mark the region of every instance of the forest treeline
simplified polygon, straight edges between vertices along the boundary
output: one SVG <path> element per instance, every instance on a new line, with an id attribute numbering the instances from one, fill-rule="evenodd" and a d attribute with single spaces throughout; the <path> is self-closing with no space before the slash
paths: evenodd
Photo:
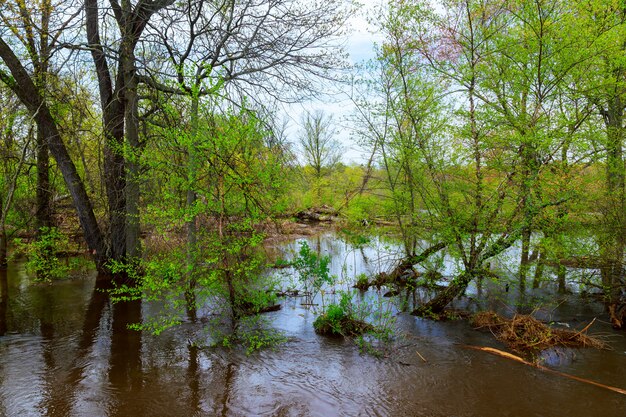
<path id="1" fill-rule="evenodd" d="M 532 285 L 539 286 L 545 265 L 555 269 L 559 291 L 566 291 L 566 267 L 578 262 L 602 271 L 598 280 L 587 282 L 603 291 L 608 307 L 618 305 L 624 289 L 625 204 L 624 115 L 626 108 L 626 7 L 621 0 L 549 1 L 539 0 L 391 1 L 369 16 L 381 40 L 373 60 L 350 68 L 340 48 L 354 4 L 339 0 L 185 0 L 35 1 L 12 0 L 0 2 L 0 109 L 1 114 L 0 263 L 7 265 L 7 251 L 16 236 L 37 235 L 36 241 L 50 242 L 52 230 L 78 231 L 99 271 L 136 277 L 139 294 L 179 293 L 189 316 L 195 316 L 200 294 L 222 294 L 236 319 L 249 306 L 242 295 L 258 288 L 256 302 L 264 302 L 257 272 L 264 264 L 257 249 L 269 224 L 312 206 L 330 205 L 352 225 L 393 223 L 404 244 L 406 265 L 414 264 L 443 249 L 461 260 L 462 269 L 449 285 L 415 312 L 439 312 L 474 280 L 491 274 L 488 261 L 516 244 L 521 247 L 517 282 L 523 292 L 534 273 Z M 327 91 L 331 82 L 348 91 L 356 109 L 349 122 L 353 138 L 368 156 L 359 164 L 346 165 L 334 136 L 339 121 L 317 111 L 303 117 L 297 137 L 288 137 L 277 104 L 304 101 Z M 580 235 L 581 231 L 591 243 L 585 248 L 575 247 Z"/>

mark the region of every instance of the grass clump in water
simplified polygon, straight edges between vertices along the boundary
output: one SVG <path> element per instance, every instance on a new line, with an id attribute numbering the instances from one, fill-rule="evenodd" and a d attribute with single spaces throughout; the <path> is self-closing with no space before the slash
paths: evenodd
<path id="1" fill-rule="evenodd" d="M 313 324 L 316 333 L 323 335 L 355 337 L 374 330 L 374 327 L 370 324 L 356 318 L 352 315 L 350 311 L 346 309 L 339 304 L 330 304 L 322 314 L 317 317 Z"/>

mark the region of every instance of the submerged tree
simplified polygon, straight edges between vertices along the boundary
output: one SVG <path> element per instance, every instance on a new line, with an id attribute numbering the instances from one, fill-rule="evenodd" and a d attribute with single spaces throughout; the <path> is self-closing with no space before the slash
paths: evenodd
<path id="1" fill-rule="evenodd" d="M 274 216 L 282 188 L 281 161 L 266 145 L 263 125 L 253 112 L 232 109 L 220 111 L 204 99 L 199 107 L 198 130 L 196 135 L 191 130 L 167 124 L 162 127 L 154 127 L 153 140 L 144 152 L 151 157 L 149 163 L 156 180 L 146 183 L 151 190 L 161 197 L 150 201 L 145 216 L 155 228 L 152 234 L 154 253 L 150 253 L 144 264 L 146 275 L 139 280 L 138 295 L 145 293 L 147 297 L 166 301 L 168 307 L 159 321 L 148 325 L 157 332 L 181 319 L 181 313 L 185 312 L 190 320 L 194 321 L 200 309 L 224 312 L 219 318 L 230 317 L 235 330 L 240 319 L 267 306 L 269 294 L 261 272 L 265 262 L 258 247 L 263 240 L 265 223 Z M 171 240 L 186 223 L 191 215 L 198 226 L 196 253 L 197 263 L 192 270 L 182 267 L 187 264 L 187 248 L 177 244 L 178 240 Z M 188 182 L 185 150 L 193 142 L 199 157 L 193 187 L 196 197 L 192 212 L 186 207 Z M 169 107 L 170 117 L 184 121 L 188 108 L 180 114 L 181 107 Z"/>
<path id="2" fill-rule="evenodd" d="M 555 163 L 555 155 L 572 151 L 572 140 L 590 111 L 577 114 L 578 120 L 566 119 L 576 113 L 558 107 L 569 75 L 591 55 L 581 35 L 572 35 L 569 43 L 560 40 L 572 31 L 572 20 L 563 18 L 569 11 L 565 2 L 476 2 L 467 0 L 446 2 L 447 12 L 442 12 L 421 1 L 390 4 L 382 26 L 387 39 L 380 49 L 379 103 L 373 111 L 378 117 L 368 124 L 386 171 L 391 191 L 410 203 L 403 208 L 396 196 L 398 212 L 413 217 L 424 212 L 425 224 L 432 225 L 437 243 L 423 254 L 445 247 L 461 259 L 462 269 L 449 286 L 415 312 L 439 311 L 464 291 L 472 280 L 492 273 L 485 268 L 486 261 L 522 241 L 522 267 L 520 271 L 520 289 L 524 290 L 530 250 L 530 238 L 539 215 L 545 220 L 550 208 L 559 206 L 573 197 L 568 187 L 556 189 L 547 178 L 565 167 Z"/>
<path id="3" fill-rule="evenodd" d="M 597 239 L 602 259 L 601 263 L 602 285 L 605 291 L 607 305 L 614 309 L 626 285 L 624 254 L 626 243 L 626 171 L 624 156 L 626 97 L 626 67 L 623 60 L 626 36 L 626 12 L 621 1 L 598 1 L 579 5 L 578 9 L 580 26 L 588 35 L 597 39 L 595 47 L 596 54 L 581 76 L 581 93 L 599 114 L 604 128 L 604 136 L 599 143 L 604 161 L 605 173 L 604 178 L 605 184 L 604 195 L 599 204 L 602 217 L 600 232 Z"/>

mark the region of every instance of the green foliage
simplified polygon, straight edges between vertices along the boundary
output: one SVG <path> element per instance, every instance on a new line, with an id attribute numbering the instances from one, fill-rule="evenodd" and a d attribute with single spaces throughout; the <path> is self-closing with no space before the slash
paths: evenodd
<path id="1" fill-rule="evenodd" d="M 32 242 L 27 244 L 22 243 L 21 240 L 14 240 L 16 253 L 24 253 L 27 257 L 26 267 L 29 272 L 34 274 L 37 281 L 50 282 L 53 280 L 67 278 L 71 272 L 75 272 L 81 270 L 87 265 L 78 258 L 68 258 L 60 259 L 57 254 L 69 251 L 70 247 L 68 238 L 55 227 L 41 227 L 38 238 Z"/>
<path id="2" fill-rule="evenodd" d="M 339 335 L 346 336 L 353 335 L 352 321 L 346 319 L 349 317 L 346 311 L 339 305 L 335 304 L 331 304 L 327 306 L 326 311 L 317 317 L 313 324 L 315 331 L 321 334 Z"/>
<path id="3" fill-rule="evenodd" d="M 313 324 L 315 331 L 319 334 L 333 336 L 354 337 L 361 351 L 376 356 L 380 356 L 387 350 L 395 332 L 395 318 L 392 313 L 391 304 L 378 297 L 374 299 L 364 300 L 360 303 L 354 303 L 354 291 L 339 291 L 339 302 L 331 303 L 324 308 Z"/>
<path id="4" fill-rule="evenodd" d="M 319 255 L 312 251 L 307 242 L 305 241 L 300 244 L 300 249 L 298 254 L 292 262 L 294 268 L 298 274 L 300 282 L 302 283 L 306 297 L 306 303 L 312 304 L 315 297 L 320 291 L 325 284 L 331 285 L 336 278 L 330 274 L 329 264 L 331 260 L 330 256 Z"/>
<path id="5" fill-rule="evenodd" d="M 283 333 L 268 326 L 262 318 L 258 316 L 249 316 L 240 321 L 236 334 L 236 338 L 249 355 L 256 351 L 269 348 L 273 348 L 287 340 Z"/>
<path id="6" fill-rule="evenodd" d="M 327 335 L 356 336 L 370 329 L 370 325 L 358 319 L 354 313 L 352 302 L 352 294 L 348 292 L 340 292 L 340 303 L 332 303 L 325 307 L 323 311 L 316 319 L 313 323 L 313 325 L 317 333 Z"/>
<path id="7" fill-rule="evenodd" d="M 363 273 L 356 275 L 356 281 L 354 285 L 354 287 L 360 289 L 360 290 L 364 290 L 368 289 L 370 285 L 369 280 L 367 275 Z"/>

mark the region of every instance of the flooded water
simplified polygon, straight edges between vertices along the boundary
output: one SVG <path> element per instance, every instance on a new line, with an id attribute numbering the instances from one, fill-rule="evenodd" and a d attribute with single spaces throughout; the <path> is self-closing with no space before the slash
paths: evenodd
<path id="1" fill-rule="evenodd" d="M 201 324 L 186 323 L 157 336 L 126 329 L 126 324 L 150 317 L 156 306 L 138 303 L 112 304 L 104 291 L 106 284 L 95 276 L 49 284 L 35 284 L 19 266 L 0 273 L 0 416 L 442 416 L 511 416 L 626 417 L 626 396 L 485 353 L 468 349 L 464 345 L 502 347 L 491 335 L 473 330 L 465 321 L 433 322 L 396 312 L 398 338 L 386 357 L 380 358 L 361 354 L 353 342 L 316 336 L 312 326 L 316 313 L 302 306 L 299 298 L 284 298 L 282 310 L 266 314 L 273 327 L 283 331 L 288 341 L 273 350 L 266 350 L 247 356 L 237 350 L 196 348 L 187 341 L 202 331 Z M 626 334 L 613 332 L 608 324 L 598 320 L 594 331 L 607 333 L 612 351 L 583 350 L 546 354 L 547 364 L 559 371 L 626 389 Z M 310 239 L 310 246 L 333 256 L 332 271 L 340 277 L 340 286 L 349 287 L 349 277 L 362 272 L 370 274 L 388 267 L 394 247 L 377 240 L 369 248 L 357 249 L 328 235 Z M 602 306 L 592 302 L 584 303 L 573 297 L 540 308 L 540 316 L 579 328 L 598 315 L 602 320 Z M 489 296 L 479 297 L 471 291 L 463 302 L 469 306 L 487 302 L 505 310 L 504 293 L 493 288 Z"/>

